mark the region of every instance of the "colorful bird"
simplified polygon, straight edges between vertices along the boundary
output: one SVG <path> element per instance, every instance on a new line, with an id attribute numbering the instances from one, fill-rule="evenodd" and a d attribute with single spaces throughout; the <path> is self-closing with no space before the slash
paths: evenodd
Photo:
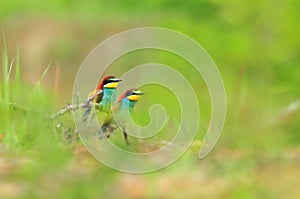
<path id="1" fill-rule="evenodd" d="M 123 113 L 121 112 L 126 113 L 124 112 L 129 111 L 131 113 L 135 105 L 140 98 L 144 93 L 137 89 L 133 88 L 129 89 L 123 94 L 119 97 L 117 101 L 113 106 L 110 112 L 106 117 L 101 128 L 100 133 L 104 133 L 108 132 L 107 138 L 109 138 L 111 133 L 114 131 L 115 127 L 112 126 L 113 122 L 114 123 L 112 112 Z M 123 132 L 124 138 L 127 145 L 129 145 L 128 138 L 125 127 L 120 126 L 120 127 Z"/>
<path id="2" fill-rule="evenodd" d="M 100 111 L 104 112 L 109 113 L 111 108 L 111 103 L 113 95 L 117 87 L 119 82 L 123 80 L 116 78 L 113 76 L 105 76 L 98 84 L 95 89 L 95 90 L 89 93 L 87 101 L 87 105 L 88 104 L 92 102 L 100 105 L 96 107 L 99 107 Z M 88 106 L 83 116 L 83 121 L 86 121 L 92 107 Z"/>

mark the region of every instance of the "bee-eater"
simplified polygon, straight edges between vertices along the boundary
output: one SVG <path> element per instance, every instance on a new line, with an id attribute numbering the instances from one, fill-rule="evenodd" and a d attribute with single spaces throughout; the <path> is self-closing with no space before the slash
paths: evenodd
<path id="1" fill-rule="evenodd" d="M 92 102 L 99 104 L 99 107 L 100 111 L 104 112 L 109 113 L 111 108 L 111 103 L 113 94 L 115 91 L 117 87 L 119 82 L 123 80 L 116 78 L 113 76 L 105 76 L 98 84 L 95 89 L 94 91 L 90 92 L 87 101 L 87 103 L 91 103 Z M 88 106 L 83 116 L 83 121 L 86 121 L 89 114 L 91 110 L 91 106 Z"/>
<path id="2" fill-rule="evenodd" d="M 110 133 L 112 133 L 115 128 L 116 127 L 112 127 L 112 123 L 114 123 L 112 112 L 123 113 L 121 112 L 126 113 L 126 111 L 129 111 L 131 113 L 135 105 L 140 98 L 144 93 L 137 89 L 133 88 L 129 89 L 119 97 L 117 101 L 113 106 L 110 112 L 106 117 L 100 131 L 100 133 L 104 133 L 108 131 L 109 134 L 107 136 L 108 139 L 110 137 Z M 124 138 L 127 145 L 129 145 L 128 137 L 125 127 L 120 126 L 120 127 L 123 132 Z"/>

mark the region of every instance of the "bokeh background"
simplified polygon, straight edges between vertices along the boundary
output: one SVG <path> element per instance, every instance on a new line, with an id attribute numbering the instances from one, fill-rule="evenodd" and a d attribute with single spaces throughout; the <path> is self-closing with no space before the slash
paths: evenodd
<path id="1" fill-rule="evenodd" d="M 19 103 L 45 113 L 56 110 L 71 101 L 73 84 L 77 70 L 87 54 L 101 41 L 112 35 L 131 28 L 150 26 L 156 26 L 174 29 L 192 37 L 206 49 L 217 65 L 223 77 L 227 95 L 227 118 L 222 135 L 216 147 L 210 155 L 202 160 L 197 159 L 198 150 L 201 143 L 201 135 L 194 143 L 190 150 L 177 162 L 164 170 L 144 175 L 134 175 L 117 172 L 102 165 L 91 156 L 79 142 L 70 146 L 54 133 L 58 120 L 46 125 L 35 114 L 23 116 L 22 111 L 7 109 L 1 105 L 0 140 L 0 198 L 183 198 L 300 198 L 300 172 L 300 88 L 300 40 L 299 36 L 300 0 L 275 1 L 267 0 L 260 1 L 216 0 L 207 1 L 187 0 L 102 1 L 94 0 L 85 1 L 59 0 L 46 1 L 29 0 L 0 0 L 0 28 L 4 38 L 0 40 L 1 57 L 4 69 L 7 55 L 9 63 L 17 58 L 21 76 L 19 86 L 6 86 L 5 70 L 1 70 L 1 95 L 4 100 L 6 91 Z M 155 59 L 164 61 L 179 68 L 178 62 L 167 56 L 138 55 L 129 55 L 128 60 L 120 62 L 134 65 Z M 202 81 L 199 87 L 204 94 L 197 96 L 204 102 L 203 115 L 203 123 L 200 128 L 202 135 L 209 121 L 209 96 Z M 49 64 L 50 68 L 41 84 L 41 89 L 33 94 L 32 90 Z M 66 115 L 62 120 L 72 126 L 71 115 Z M 192 70 L 182 70 L 195 81 Z"/>

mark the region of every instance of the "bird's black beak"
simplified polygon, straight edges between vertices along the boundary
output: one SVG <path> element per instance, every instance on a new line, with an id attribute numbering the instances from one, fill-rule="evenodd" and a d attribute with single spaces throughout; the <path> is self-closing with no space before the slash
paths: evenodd
<path id="1" fill-rule="evenodd" d="M 145 93 L 139 90 L 135 90 L 133 93 L 133 94 L 138 95 L 144 95 Z"/>

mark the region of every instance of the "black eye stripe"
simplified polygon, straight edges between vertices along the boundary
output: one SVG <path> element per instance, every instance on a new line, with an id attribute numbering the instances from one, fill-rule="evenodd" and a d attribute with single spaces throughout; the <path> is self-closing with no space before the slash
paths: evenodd
<path id="1" fill-rule="evenodd" d="M 131 92 L 133 93 L 130 95 L 138 95 L 138 96 L 142 94 L 142 93 Z"/>
<path id="2" fill-rule="evenodd" d="M 108 79 L 109 80 L 105 80 L 104 83 L 105 84 L 116 82 L 116 80 L 112 80 Z"/>

